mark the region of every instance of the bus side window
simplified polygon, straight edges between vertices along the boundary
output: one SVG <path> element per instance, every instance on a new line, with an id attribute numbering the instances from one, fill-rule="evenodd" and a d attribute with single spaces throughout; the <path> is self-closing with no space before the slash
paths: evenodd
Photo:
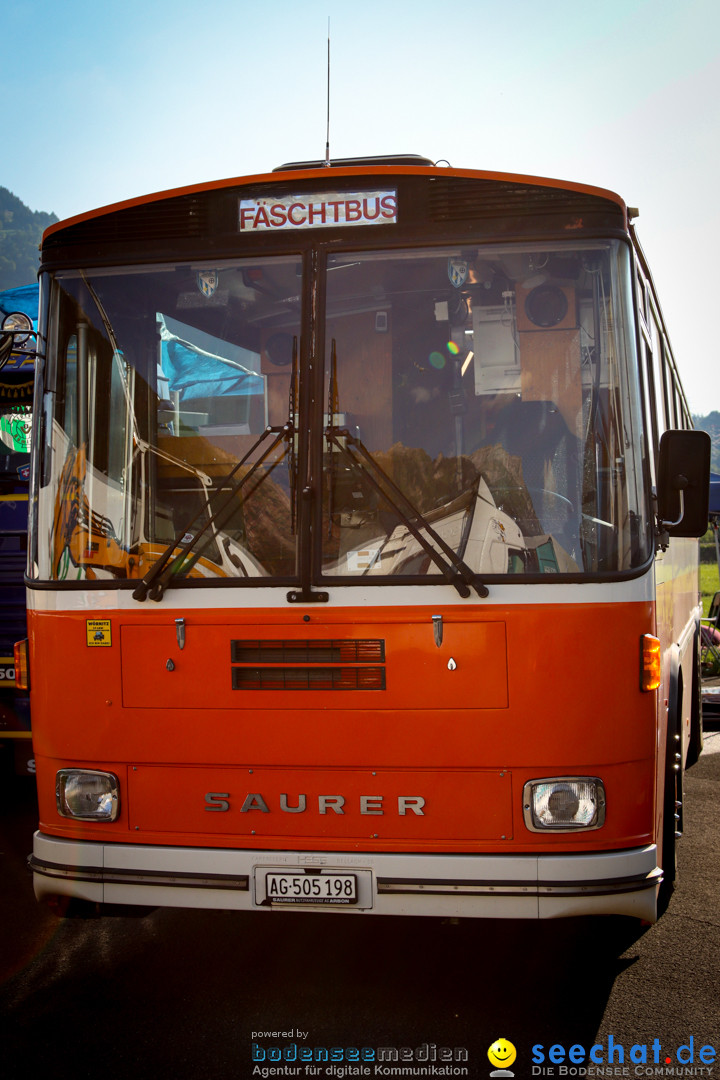
<path id="1" fill-rule="evenodd" d="M 72 446 L 77 444 L 77 336 L 72 334 L 65 345 L 66 372 L 62 398 L 58 406 L 58 419 Z"/>
<path id="2" fill-rule="evenodd" d="M 655 400 L 655 408 L 658 430 L 658 440 L 670 425 L 668 421 L 662 336 L 656 312 L 651 310 L 650 328 L 652 352 L 653 381 Z"/>

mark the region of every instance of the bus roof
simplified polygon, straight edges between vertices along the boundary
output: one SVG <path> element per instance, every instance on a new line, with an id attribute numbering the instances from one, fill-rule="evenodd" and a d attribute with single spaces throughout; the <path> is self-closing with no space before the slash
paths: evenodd
<path id="1" fill-rule="evenodd" d="M 612 191 L 590 185 L 556 179 L 520 174 L 462 169 L 431 163 L 429 159 L 414 155 L 398 155 L 393 157 L 379 157 L 338 159 L 331 161 L 329 167 L 335 175 L 339 172 L 347 176 L 410 175 L 447 177 L 482 180 L 565 190 L 569 192 L 586 194 L 610 201 L 619 206 L 627 221 L 627 208 L 623 199 Z M 51 236 L 71 226 L 131 208 L 204 192 L 248 185 L 317 179 L 317 172 L 329 168 L 324 161 L 283 164 L 271 172 L 212 181 L 161 191 L 103 206 L 66 219 L 49 226 L 43 234 L 43 242 Z"/>

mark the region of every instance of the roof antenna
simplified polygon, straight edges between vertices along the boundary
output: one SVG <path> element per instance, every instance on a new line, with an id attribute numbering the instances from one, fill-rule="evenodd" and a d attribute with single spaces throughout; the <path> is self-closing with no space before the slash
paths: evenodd
<path id="1" fill-rule="evenodd" d="M 330 18 L 328 15 L 327 61 L 327 123 L 326 130 L 325 167 L 331 168 L 329 142 L 330 118 Z"/>

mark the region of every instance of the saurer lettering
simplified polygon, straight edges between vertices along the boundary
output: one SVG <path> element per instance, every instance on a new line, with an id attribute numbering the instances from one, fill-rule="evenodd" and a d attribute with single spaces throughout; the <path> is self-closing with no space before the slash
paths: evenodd
<path id="1" fill-rule="evenodd" d="M 310 800 L 311 808 L 322 814 L 333 813 L 337 815 L 344 815 L 346 811 L 346 797 L 341 795 L 318 795 L 316 800 Z M 425 798 L 421 796 L 399 796 L 391 802 L 399 817 L 411 814 L 424 817 Z M 374 816 L 383 816 L 386 812 L 385 806 L 392 801 L 381 795 L 360 795 L 357 806 L 361 815 Z M 308 797 L 304 794 L 290 796 L 284 793 L 279 795 L 278 805 L 274 809 L 284 813 L 305 813 L 308 809 Z M 261 793 L 246 793 L 240 808 L 241 813 L 256 811 L 262 813 L 273 813 L 272 800 L 268 801 Z M 227 792 L 207 792 L 205 796 L 205 810 L 213 812 L 228 812 L 231 808 L 231 795 Z"/>

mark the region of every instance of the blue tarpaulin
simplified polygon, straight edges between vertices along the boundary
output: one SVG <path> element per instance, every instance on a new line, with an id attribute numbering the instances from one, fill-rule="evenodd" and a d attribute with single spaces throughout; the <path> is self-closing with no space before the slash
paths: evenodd
<path id="1" fill-rule="evenodd" d="M 161 341 L 161 365 L 163 374 L 168 380 L 170 392 L 179 392 L 181 402 L 199 399 L 264 394 L 264 381 L 262 376 L 237 360 L 215 354 L 183 339 L 169 329 L 163 317 L 158 319 Z M 234 348 L 236 352 L 245 351 Z"/>
<path id="2" fill-rule="evenodd" d="M 37 328 L 39 293 L 39 287 L 36 283 L 0 292 L 0 312 L 5 315 L 15 312 L 21 312 L 29 316 L 33 321 L 34 330 Z"/>

